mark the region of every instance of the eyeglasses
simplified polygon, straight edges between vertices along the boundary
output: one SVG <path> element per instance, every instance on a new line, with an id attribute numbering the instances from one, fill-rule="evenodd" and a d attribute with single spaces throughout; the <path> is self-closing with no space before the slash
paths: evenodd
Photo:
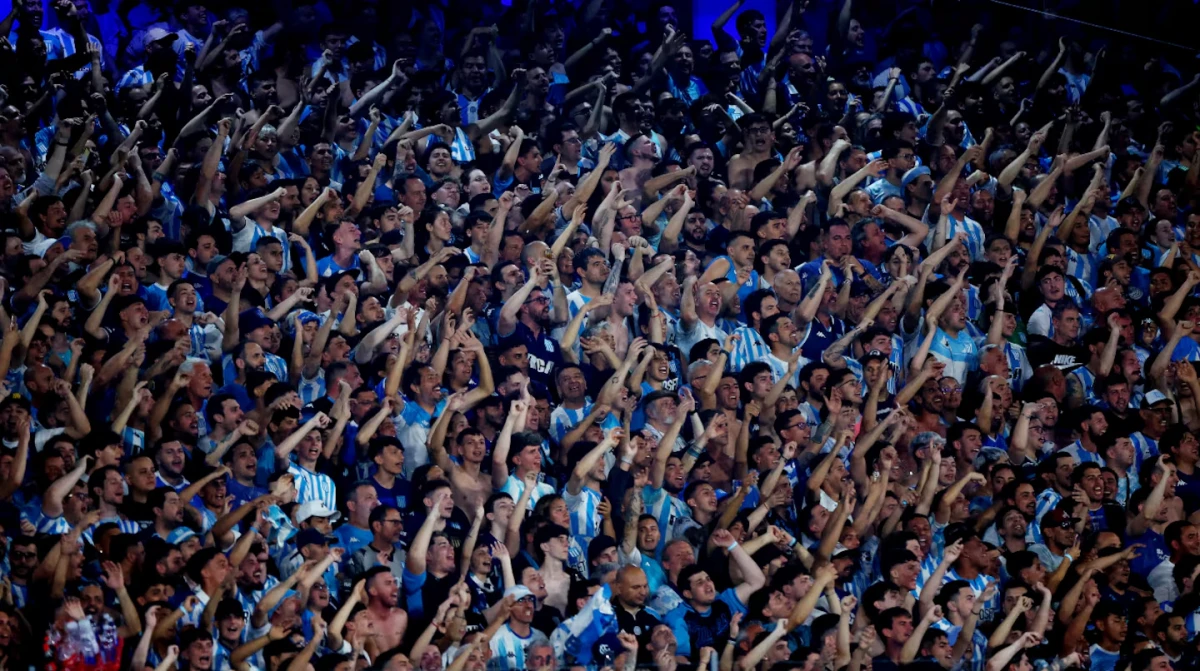
<path id="1" fill-rule="evenodd" d="M 941 391 L 945 394 L 954 393 L 961 393 L 961 389 L 957 387 L 940 387 Z"/>
<path id="2" fill-rule="evenodd" d="M 37 555 L 35 552 L 29 552 L 13 551 L 10 556 L 15 560 L 19 561 L 23 561 L 32 559 L 36 559 Z"/>

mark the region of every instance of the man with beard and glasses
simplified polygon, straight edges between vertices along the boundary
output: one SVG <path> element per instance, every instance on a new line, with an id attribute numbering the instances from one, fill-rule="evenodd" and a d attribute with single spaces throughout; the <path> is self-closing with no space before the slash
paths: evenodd
<path id="1" fill-rule="evenodd" d="M 528 375 L 534 381 L 548 386 L 553 377 L 554 367 L 562 363 L 562 354 L 556 341 L 550 337 L 549 329 L 552 325 L 550 305 L 551 299 L 548 291 L 539 286 L 542 276 L 539 268 L 535 268 L 526 282 L 506 300 L 498 314 L 496 337 L 503 339 L 514 337 L 526 345 L 528 353 Z M 477 354 L 484 357 L 483 348 L 480 343 Z M 481 378 L 480 389 L 485 385 Z"/>

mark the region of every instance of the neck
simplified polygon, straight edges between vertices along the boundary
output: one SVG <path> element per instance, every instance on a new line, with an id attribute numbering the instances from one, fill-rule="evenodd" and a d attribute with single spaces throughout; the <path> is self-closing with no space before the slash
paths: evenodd
<path id="1" fill-rule="evenodd" d="M 396 476 L 381 469 L 377 471 L 375 475 L 373 476 L 378 483 L 384 487 L 389 489 L 395 484 Z"/>
<path id="2" fill-rule="evenodd" d="M 378 553 L 387 552 L 393 550 L 394 546 L 381 537 L 374 537 L 369 545 Z"/>
<path id="3" fill-rule="evenodd" d="M 541 570 L 545 576 L 554 577 L 565 575 L 562 561 L 547 555 L 542 565 Z"/>
<path id="4" fill-rule="evenodd" d="M 539 334 L 542 330 L 541 324 L 535 320 L 531 318 L 526 314 L 525 314 L 520 317 L 520 322 L 525 325 L 532 331 L 534 335 Z"/>
<path id="5" fill-rule="evenodd" d="M 954 567 L 957 574 L 964 579 L 968 581 L 978 576 L 980 572 L 977 568 L 971 565 L 960 562 Z"/>
<path id="6" fill-rule="evenodd" d="M 335 251 L 333 255 L 334 260 L 339 266 L 346 267 L 351 263 L 355 253 L 354 251 L 339 246 Z"/>
<path id="7" fill-rule="evenodd" d="M 1027 544 L 1024 538 L 1006 538 L 1004 544 L 1006 549 L 1011 552 L 1021 551 L 1026 550 Z"/>
<path id="8" fill-rule="evenodd" d="M 513 632 L 522 638 L 530 636 L 531 627 L 529 623 L 524 623 L 511 618 L 508 620 L 508 625 Z"/>

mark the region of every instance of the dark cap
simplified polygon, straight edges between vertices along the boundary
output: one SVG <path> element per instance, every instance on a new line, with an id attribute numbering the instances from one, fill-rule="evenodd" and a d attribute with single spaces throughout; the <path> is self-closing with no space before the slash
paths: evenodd
<path id="1" fill-rule="evenodd" d="M 322 545 L 327 545 L 329 542 L 327 537 L 315 528 L 310 527 L 300 531 L 296 538 L 296 547 L 298 551 L 306 546 L 311 544 Z"/>
<path id="2" fill-rule="evenodd" d="M 1044 515 L 1041 521 L 1042 529 L 1053 528 L 1071 529 L 1081 520 L 1070 516 L 1064 511 L 1060 509 L 1053 509 Z"/>
<path id="3" fill-rule="evenodd" d="M 610 537 L 605 535 L 600 535 L 595 537 L 589 542 L 587 550 L 587 560 L 589 565 L 596 561 L 600 555 L 609 549 L 617 547 L 616 541 Z"/>
<path id="4" fill-rule="evenodd" d="M 244 335 L 263 327 L 273 326 L 276 323 L 267 317 L 258 309 L 252 309 L 240 313 L 238 319 L 239 330 Z"/>
<path id="5" fill-rule="evenodd" d="M 0 401 L 0 412 L 14 405 L 22 406 L 27 411 L 31 411 L 31 401 L 19 393 L 15 392 L 11 392 L 5 396 Z"/>
<path id="6" fill-rule="evenodd" d="M 864 354 L 860 359 L 860 363 L 865 365 L 868 361 L 877 360 L 887 362 L 889 357 L 878 350 L 872 350 Z"/>
<path id="7" fill-rule="evenodd" d="M 339 281 L 344 277 L 348 275 L 353 277 L 357 281 L 360 275 L 360 271 L 357 269 L 350 269 L 337 272 L 321 280 L 327 292 L 332 293 Z"/>
<path id="8" fill-rule="evenodd" d="M 679 398 L 678 394 L 674 392 L 663 390 L 657 390 L 646 395 L 642 400 L 642 407 L 644 408 L 659 400 L 666 398 L 670 398 L 678 402 Z"/>
<path id="9" fill-rule="evenodd" d="M 214 275 L 216 272 L 223 263 L 227 261 L 233 261 L 227 255 L 217 254 L 207 263 L 206 271 L 208 275 Z"/>

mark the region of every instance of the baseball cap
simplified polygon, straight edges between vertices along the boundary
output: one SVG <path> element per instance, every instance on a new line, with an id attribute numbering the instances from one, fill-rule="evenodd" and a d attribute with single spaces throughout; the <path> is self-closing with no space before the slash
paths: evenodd
<path id="1" fill-rule="evenodd" d="M 230 257 L 221 254 L 217 254 L 208 262 L 206 269 L 207 274 L 210 275 L 215 274 L 222 264 L 227 261 L 231 261 Z"/>
<path id="2" fill-rule="evenodd" d="M 55 245 L 58 244 L 62 246 L 64 250 L 69 249 L 71 239 L 65 236 L 60 238 L 47 238 L 39 242 L 34 244 L 32 250 L 33 254 L 44 259 L 49 250 Z"/>
<path id="3" fill-rule="evenodd" d="M 1074 527 L 1078 523 L 1079 519 L 1070 516 L 1064 511 L 1060 509 L 1053 509 L 1044 515 L 1041 521 L 1042 528 L 1061 528 L 1066 529 Z"/>
<path id="4" fill-rule="evenodd" d="M 870 361 L 875 360 L 887 362 L 889 357 L 878 350 L 872 350 L 864 354 L 860 359 L 860 363 L 865 364 Z"/>
<path id="5" fill-rule="evenodd" d="M 337 272 L 323 279 L 322 280 L 327 292 L 332 292 L 335 288 L 338 282 L 345 276 L 350 275 L 357 281 L 360 275 L 359 269 L 352 269 Z"/>
<path id="6" fill-rule="evenodd" d="M 238 319 L 240 332 L 244 335 L 263 327 L 268 327 L 274 325 L 274 322 L 261 313 L 261 311 L 256 308 L 239 313 Z"/>
<path id="7" fill-rule="evenodd" d="M 309 500 L 299 506 L 296 515 L 297 522 L 302 522 L 313 517 L 324 518 L 329 518 L 329 522 L 336 522 L 340 517 L 340 512 L 326 508 L 320 501 L 314 500 Z"/>
<path id="8" fill-rule="evenodd" d="M 177 546 L 193 538 L 197 537 L 197 535 L 192 529 L 185 527 L 179 527 L 172 531 L 171 531 L 166 540 L 171 545 Z"/>
<path id="9" fill-rule="evenodd" d="M 1145 394 L 1145 402 L 1146 406 L 1152 406 L 1157 403 L 1164 402 L 1171 402 L 1162 392 L 1157 389 L 1153 389 Z"/>
<path id="10" fill-rule="evenodd" d="M 506 589 L 504 593 L 504 597 L 513 596 L 515 601 L 519 601 L 525 598 L 534 598 L 536 601 L 536 597 L 529 588 L 523 585 L 515 585 Z"/>
<path id="11" fill-rule="evenodd" d="M 143 37 L 143 44 L 147 45 L 152 42 L 163 40 L 170 42 L 174 42 L 179 37 L 177 33 L 170 32 L 160 27 L 152 27 L 147 30 Z"/>
<path id="12" fill-rule="evenodd" d="M 13 405 L 18 405 L 22 407 L 27 411 L 31 411 L 31 401 L 19 393 L 15 392 L 11 392 L 0 400 L 0 411 L 2 411 Z"/>
<path id="13" fill-rule="evenodd" d="M 916 181 L 922 175 L 931 175 L 931 170 L 926 166 L 917 166 L 905 172 L 902 178 L 902 187 L 905 187 Z"/>
<path id="14" fill-rule="evenodd" d="M 316 529 L 311 527 L 300 531 L 296 538 L 296 546 L 297 550 L 301 549 L 310 544 L 327 545 L 329 541 L 326 536 Z"/>

